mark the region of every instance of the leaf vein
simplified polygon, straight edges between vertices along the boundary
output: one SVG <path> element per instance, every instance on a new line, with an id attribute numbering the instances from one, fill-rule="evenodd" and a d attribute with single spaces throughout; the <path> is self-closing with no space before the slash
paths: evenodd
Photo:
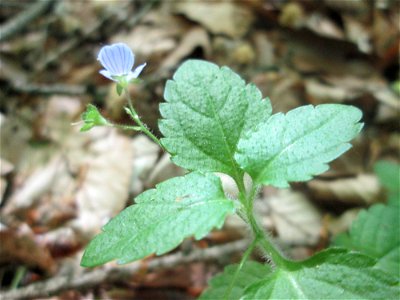
<path id="1" fill-rule="evenodd" d="M 325 122 L 323 122 L 312 128 L 304 135 L 299 136 L 291 141 L 289 143 L 285 148 L 279 151 L 268 160 L 266 161 L 264 166 L 259 174 L 259 176 L 257 176 L 256 181 L 265 176 L 265 174 L 268 170 L 269 165 L 277 158 L 289 149 L 295 145 L 295 143 L 316 131 L 317 130 L 322 128 L 327 125 L 333 120 L 341 113 L 339 112 L 335 114 L 334 114 Z"/>

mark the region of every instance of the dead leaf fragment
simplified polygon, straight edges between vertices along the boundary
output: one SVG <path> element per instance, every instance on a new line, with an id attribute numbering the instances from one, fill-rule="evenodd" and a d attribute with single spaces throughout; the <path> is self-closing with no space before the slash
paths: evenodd
<path id="1" fill-rule="evenodd" d="M 239 38 L 248 32 L 253 21 L 253 16 L 248 9 L 234 2 L 224 1 L 219 2 L 219 1 L 206 2 L 198 1 L 185 1 L 183 2 L 177 2 L 174 8 L 174 12 L 184 14 L 189 19 L 198 22 L 208 29 L 211 32 L 215 34 L 224 34 L 232 38 Z"/>
<path id="2" fill-rule="evenodd" d="M 116 130 L 107 128 L 96 128 L 96 130 L 103 129 L 108 134 L 90 144 L 89 151 L 91 155 L 87 157 L 85 171 L 80 175 L 81 186 L 76 195 L 76 203 L 78 211 L 78 217 L 73 223 L 73 227 L 78 230 L 85 236 L 91 237 L 113 216 L 120 212 L 124 207 L 128 198 L 132 169 L 133 152 L 129 138 L 119 135 Z"/>
<path id="3" fill-rule="evenodd" d="M 153 168 L 145 181 L 145 187 L 153 187 L 157 184 L 170 178 L 183 175 L 185 173 L 184 169 L 181 168 L 172 163 L 169 153 L 165 153 Z"/>
<path id="4" fill-rule="evenodd" d="M 279 239 L 286 244 L 293 245 L 314 245 L 318 242 L 322 225 L 322 219 L 321 214 L 303 194 L 299 192 L 294 192 L 290 190 L 279 190 L 276 195 L 272 196 L 266 200 L 269 205 L 271 218 L 274 226 L 278 234 Z"/>
<path id="5" fill-rule="evenodd" d="M 269 72 L 256 75 L 252 80 L 257 86 L 261 91 L 263 95 L 268 96 L 271 102 L 274 112 L 286 112 L 297 107 L 301 105 L 300 98 L 302 98 L 302 92 L 299 86 L 300 79 L 295 74 L 291 73 L 282 74 L 277 72 Z"/>
<path id="6" fill-rule="evenodd" d="M 321 36 L 338 39 L 343 39 L 344 35 L 341 29 L 332 21 L 328 18 L 322 14 L 316 12 L 312 14 L 309 18 L 307 18 L 306 24 L 307 28 L 311 29 L 314 32 Z"/>
<path id="7" fill-rule="evenodd" d="M 0 159 L 0 176 L 4 176 L 10 173 L 14 170 L 14 165 L 5 159 L 1 158 Z"/>
<path id="8" fill-rule="evenodd" d="M 343 203 L 355 205 L 363 205 L 370 204 L 380 201 L 381 187 L 375 175 L 363 174 L 358 175 L 358 176 L 350 178 L 341 178 L 334 180 L 321 180 L 315 179 L 309 182 L 308 185 L 316 199 L 323 201 L 337 201 Z"/>
<path id="9" fill-rule="evenodd" d="M 188 56 L 197 48 L 202 48 L 205 58 L 209 57 L 211 50 L 210 41 L 207 33 L 202 27 L 196 26 L 187 32 L 183 37 L 180 43 L 163 61 L 160 67 L 161 70 L 166 69 L 170 69 L 178 65 L 184 58 Z"/>
<path id="10" fill-rule="evenodd" d="M 151 11 L 144 17 L 143 24 L 134 27 L 130 32 L 114 35 L 111 40 L 111 43 L 115 43 L 122 42 L 127 44 L 132 49 L 136 56 L 137 63 L 141 63 L 145 58 L 150 65 L 149 60 L 152 60 L 152 63 L 160 63 L 160 59 L 164 57 L 168 53 L 177 47 L 177 42 L 184 34 L 190 26 L 189 22 L 181 17 L 170 15 L 172 14 L 165 13 L 161 5 L 161 9 Z M 167 5 L 166 1 L 163 5 Z"/>
<path id="11" fill-rule="evenodd" d="M 16 228 L 0 227 L 0 264 L 11 263 L 25 264 L 31 267 L 37 267 L 49 273 L 55 271 L 55 263 L 47 248 L 40 244 L 27 224 L 23 224 Z"/>
<path id="12" fill-rule="evenodd" d="M 65 172 L 65 168 L 60 157 L 54 157 L 51 162 L 46 165 L 38 167 L 26 180 L 22 186 L 12 195 L 4 210 L 5 214 L 9 214 L 17 210 L 26 209 L 32 206 L 36 202 L 38 201 L 43 194 L 51 190 L 52 187 L 57 179 L 59 175 Z"/>
<path id="13" fill-rule="evenodd" d="M 315 104 L 328 103 L 332 102 L 341 103 L 354 98 L 360 94 L 354 91 L 350 91 L 342 86 L 331 86 L 321 83 L 314 79 L 305 80 L 305 84 L 306 92 L 311 99 L 309 99 L 311 103 Z"/>
<path id="14" fill-rule="evenodd" d="M 159 154 L 159 146 L 152 141 L 146 136 L 141 133 L 132 140 L 131 145 L 133 153 L 132 167 L 131 186 L 131 191 L 133 195 L 137 195 L 143 191 L 145 186 L 148 182 L 149 175 L 152 171 L 157 161 Z"/>
<path id="15" fill-rule="evenodd" d="M 331 216 L 327 217 L 326 224 L 327 222 L 327 228 L 329 232 L 332 236 L 335 236 L 340 233 L 347 231 L 350 227 L 352 223 L 356 218 L 360 210 L 359 208 L 353 208 L 355 209 L 350 209 L 344 212 L 343 214 L 336 218 Z"/>

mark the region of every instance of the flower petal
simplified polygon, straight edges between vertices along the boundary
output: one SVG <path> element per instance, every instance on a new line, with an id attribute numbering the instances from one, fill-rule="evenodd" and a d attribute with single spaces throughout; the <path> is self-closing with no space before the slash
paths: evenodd
<path id="1" fill-rule="evenodd" d="M 99 51 L 98 59 L 105 69 L 110 72 L 111 75 L 116 76 L 124 75 L 128 74 L 131 70 L 133 66 L 134 62 L 134 57 L 133 53 L 129 47 L 126 44 L 120 43 L 109 45 L 110 46 L 105 46 Z"/>
<path id="2" fill-rule="evenodd" d="M 113 61 L 112 50 L 112 46 L 104 46 L 100 51 L 98 55 L 98 59 L 104 68 L 112 74 L 116 73 L 118 71 L 117 70 Z"/>
<path id="3" fill-rule="evenodd" d="M 123 67 L 122 74 L 127 74 L 132 70 L 134 63 L 134 55 L 132 51 L 127 45 L 121 43 L 119 44 L 115 44 L 120 46 L 118 48 L 123 57 L 123 61 L 122 65 Z"/>
<path id="4" fill-rule="evenodd" d="M 127 81 L 129 81 L 135 78 L 137 78 L 147 64 L 148 63 L 143 63 L 145 64 L 139 65 L 138 68 L 137 66 L 133 72 L 130 72 L 127 78 Z"/>
<path id="5" fill-rule="evenodd" d="M 112 78 L 112 76 L 110 72 L 104 69 L 98 72 L 100 73 L 100 74 L 107 78 L 111 80 L 116 81 L 116 80 Z"/>

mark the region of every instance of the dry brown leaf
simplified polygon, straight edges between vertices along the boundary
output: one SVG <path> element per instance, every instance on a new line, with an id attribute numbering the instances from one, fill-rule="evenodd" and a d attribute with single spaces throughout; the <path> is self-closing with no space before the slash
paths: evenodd
<path id="1" fill-rule="evenodd" d="M 314 32 L 321 36 L 331 38 L 338 39 L 342 39 L 344 38 L 344 34 L 341 28 L 337 25 L 331 20 L 318 12 L 314 12 L 312 15 L 306 18 L 305 26 Z"/>
<path id="2" fill-rule="evenodd" d="M 364 25 L 356 20 L 351 16 L 343 16 L 345 30 L 346 32 L 346 38 L 356 44 L 360 52 L 369 54 L 373 51 L 373 46 L 371 43 L 371 35 L 369 29 Z"/>
<path id="3" fill-rule="evenodd" d="M 379 123 L 384 122 L 390 121 L 394 121 L 398 122 L 400 118 L 400 99 L 393 91 L 388 88 L 381 89 L 375 90 L 374 95 L 375 97 L 380 103 L 377 114 L 376 113 L 375 121 Z"/>
<path id="4" fill-rule="evenodd" d="M 201 27 L 197 26 L 192 28 L 186 32 L 179 44 L 163 61 L 159 68 L 159 72 L 165 69 L 168 70 L 172 68 L 177 66 L 184 58 L 189 56 L 197 48 L 202 48 L 205 58 L 209 58 L 211 51 L 211 47 L 209 38 L 207 32 Z"/>
<path id="5" fill-rule="evenodd" d="M 55 14 L 58 30 L 64 33 L 68 34 L 74 33 L 78 31 L 83 31 L 92 24 L 96 22 L 98 18 L 98 12 L 96 13 L 94 4 L 98 1 L 89 2 L 83 6 L 78 5 L 73 1 L 60 1 L 62 2 L 57 2 L 57 6 L 55 10 Z"/>
<path id="6" fill-rule="evenodd" d="M 4 115 L 1 115 L 0 137 L 1 143 L 1 157 L 7 160 L 15 166 L 16 170 L 18 170 L 18 165 L 20 161 L 24 156 L 24 152 L 27 146 L 29 141 L 32 137 L 32 128 L 29 123 L 29 121 L 32 117 L 33 113 L 31 108 L 22 108 L 16 111 L 12 117 L 4 117 Z"/>
<path id="7" fill-rule="evenodd" d="M 322 174 L 317 177 L 323 178 L 334 179 L 352 176 L 356 176 L 361 173 L 365 172 L 365 162 L 368 158 L 369 152 L 369 144 L 370 142 L 367 136 L 362 134 L 352 141 L 352 148 L 347 152 L 332 162 L 331 161 L 329 170 Z"/>
<path id="8" fill-rule="evenodd" d="M 40 244 L 38 240 L 32 232 L 28 225 L 23 224 L 16 228 L 0 227 L 0 264 L 10 264 L 14 263 L 27 265 L 31 267 L 38 267 L 46 272 L 51 273 L 55 271 L 55 263 L 47 248 Z"/>
<path id="9" fill-rule="evenodd" d="M 360 92 L 352 91 L 348 89 L 341 85 L 332 86 L 324 84 L 320 82 L 315 79 L 305 79 L 305 87 L 309 102 L 314 104 L 329 103 L 333 102 L 340 103 L 353 99 L 361 94 Z"/>
<path id="10" fill-rule="evenodd" d="M 353 208 L 355 209 L 351 209 L 347 210 L 342 214 L 338 217 L 329 216 L 327 219 L 327 228 L 331 236 L 335 236 L 339 234 L 340 233 L 347 231 L 350 227 L 352 223 L 356 218 L 360 210 L 359 208 Z"/>
<path id="11" fill-rule="evenodd" d="M 394 121 L 400 117 L 400 101 L 397 95 L 390 88 L 384 78 L 383 78 L 374 73 L 366 78 L 362 78 L 350 75 L 335 76 L 328 75 L 323 77 L 323 82 L 319 81 L 315 78 L 309 79 L 305 79 L 305 87 L 309 102 L 315 104 L 334 102 L 345 102 L 358 101 L 365 114 L 371 109 L 375 111 L 368 102 L 364 101 L 368 96 L 374 102 L 380 102 L 376 113 L 374 113 L 376 122 Z"/>
<path id="12" fill-rule="evenodd" d="M 39 201 L 43 194 L 50 192 L 58 178 L 61 174 L 65 174 L 67 172 L 66 167 L 60 156 L 55 156 L 50 163 L 43 166 L 38 165 L 36 170 L 26 179 L 22 186 L 17 189 L 10 198 L 4 209 L 4 214 L 11 214 L 16 211 L 21 210 L 26 210 Z"/>
<path id="13" fill-rule="evenodd" d="M 84 242 L 80 239 L 80 235 L 76 233 L 74 229 L 69 226 L 63 226 L 51 231 L 36 235 L 36 239 L 40 241 L 41 244 L 46 246 L 46 247 L 54 258 L 66 257 L 71 255 L 75 253 L 82 248 Z"/>
<path id="14" fill-rule="evenodd" d="M 253 81 L 261 91 L 264 96 L 268 96 L 271 101 L 273 110 L 275 112 L 287 112 L 292 109 L 296 108 L 301 105 L 300 100 L 302 96 L 302 92 L 299 86 L 299 77 L 292 73 L 281 74 L 276 72 L 260 73 L 252 79 L 252 83 Z"/>
<path id="15" fill-rule="evenodd" d="M 339 76 L 343 76 L 343 74 L 352 75 L 360 77 L 367 77 L 378 72 L 368 61 L 360 59 L 350 59 L 348 58 L 356 49 L 355 45 L 347 41 L 328 38 L 311 34 L 306 34 L 302 31 L 293 31 L 291 32 L 283 32 L 283 35 L 287 41 L 286 45 L 291 56 L 291 63 L 294 69 L 306 73 L 317 73 L 334 75 Z"/>
<path id="16" fill-rule="evenodd" d="M 9 214 L 14 211 L 25 210 L 45 199 L 49 202 L 66 204 L 65 200 L 71 201 L 71 196 L 75 189 L 76 185 L 70 171 L 66 153 L 70 154 L 71 146 L 77 147 L 81 145 L 82 137 L 78 135 L 73 137 L 75 128 L 71 126 L 71 121 L 80 111 L 81 107 L 80 102 L 77 98 L 63 97 L 51 97 L 46 104 L 44 111 L 40 119 L 40 136 L 56 143 L 49 143 L 39 146 L 26 142 L 22 147 L 22 152 L 16 165 L 16 174 L 13 184 L 13 192 L 5 208 L 5 213 Z"/>
<path id="17" fill-rule="evenodd" d="M 278 234 L 279 239 L 285 244 L 294 245 L 314 245 L 318 242 L 322 225 L 321 214 L 318 210 L 302 193 L 289 190 L 278 190 L 277 194 L 266 199 L 269 209 L 269 216 Z"/>
<path id="18" fill-rule="evenodd" d="M 253 21 L 253 16 L 247 8 L 234 2 L 220 1 L 207 2 L 197 1 L 186 1 L 182 2 L 176 2 L 174 6 L 174 12 L 185 15 L 189 19 L 198 22 L 208 29 L 211 33 L 218 34 L 224 34 L 232 38 L 239 38 L 243 36 L 248 32 Z"/>
<path id="19" fill-rule="evenodd" d="M 22 175 L 16 178 L 20 182 L 19 186 L 11 196 L 3 213 L 30 208 L 29 216 L 34 225 L 41 227 L 40 231 L 64 224 L 64 229 L 71 228 L 80 235 L 71 238 L 70 242 L 64 241 L 64 245 L 75 245 L 77 240 L 85 239 L 95 234 L 106 221 L 123 209 L 127 200 L 131 182 L 133 150 L 130 139 L 119 134 L 116 129 L 104 128 L 94 128 L 90 132 L 80 133 L 78 127 L 71 126 L 72 121 L 79 114 L 80 102 L 76 98 L 52 97 L 48 103 L 42 118 L 41 128 L 42 135 L 53 141 L 57 142 L 56 146 L 51 143 L 42 147 L 26 147 L 30 151 L 25 151 L 25 162 L 19 163 L 18 170 Z M 77 217 L 68 223 L 64 223 L 76 215 Z M 50 230 L 49 235 L 56 234 Z M 33 208 L 34 203 L 38 208 Z"/>
<path id="20" fill-rule="evenodd" d="M 398 122 L 398 121 L 400 118 L 400 106 L 397 108 L 393 109 L 393 107 L 384 104 L 380 104 L 382 105 L 379 105 L 375 120 L 378 123 L 382 123 L 390 121 L 393 121 Z"/>
<path id="21" fill-rule="evenodd" d="M 384 11 L 374 10 L 374 21 L 372 25 L 372 30 L 371 32 L 374 45 L 374 49 L 379 56 L 384 57 L 392 46 L 399 43 L 399 36 L 400 26 L 398 21 L 399 19 L 399 13 L 397 8 L 397 14 L 393 10 L 389 16 Z M 398 56 L 398 50 L 397 52 L 397 58 Z"/>
<path id="22" fill-rule="evenodd" d="M 276 58 L 275 51 L 276 45 L 274 44 L 267 31 L 255 31 L 252 37 L 255 47 L 256 60 L 258 68 L 265 68 L 272 67 L 276 65 Z"/>
<path id="23" fill-rule="evenodd" d="M 41 116 L 38 130 L 40 135 L 44 138 L 51 140 L 51 141 L 60 144 L 62 148 L 70 136 L 75 133 L 74 128 L 71 123 L 74 118 L 78 117 L 83 109 L 81 101 L 78 97 L 58 96 L 52 96 L 48 101 Z M 79 126 L 75 126 L 76 129 Z"/>
<path id="24" fill-rule="evenodd" d="M 133 195 L 137 195 L 144 190 L 145 184 L 148 180 L 150 172 L 152 171 L 156 163 L 159 156 L 159 146 L 152 141 L 146 136 L 141 133 L 132 140 L 132 146 L 134 155 L 132 163 L 132 168 L 133 172 L 131 178 L 131 191 Z"/>
<path id="25" fill-rule="evenodd" d="M 111 40 L 111 43 L 115 43 L 122 42 L 128 44 L 135 54 L 137 63 L 141 63 L 146 60 L 149 64 L 148 68 L 152 67 L 149 61 L 153 64 L 159 64 L 161 59 L 165 57 L 170 52 L 177 48 L 177 41 L 192 25 L 182 18 L 167 13 L 168 8 L 164 8 L 169 4 L 166 2 L 161 5 L 159 9 L 153 9 L 143 18 L 143 22 L 133 28 L 130 32 L 121 34 L 114 35 Z"/>
<path id="26" fill-rule="evenodd" d="M 381 195 L 381 187 L 375 175 L 362 174 L 351 178 L 341 178 L 334 180 L 321 180 L 315 179 L 309 182 L 308 185 L 311 190 L 314 197 L 320 201 L 326 202 L 327 201 L 334 201 L 354 205 L 368 205 L 382 200 Z"/>
<path id="27" fill-rule="evenodd" d="M 97 128 L 91 131 L 102 131 L 104 135 L 100 138 L 92 142 L 87 150 L 88 154 L 82 165 L 82 171 L 79 180 L 81 184 L 77 193 L 76 192 L 77 218 L 71 225 L 84 236 L 91 237 L 113 216 L 120 212 L 124 207 L 127 201 L 130 188 L 132 169 L 133 150 L 129 138 L 119 135 L 116 130 L 105 128 Z"/>
<path id="28" fill-rule="evenodd" d="M 173 32 L 171 33 L 168 28 L 156 28 L 148 26 L 138 26 L 128 35 L 116 36 L 112 39 L 111 43 L 115 43 L 120 42 L 126 43 L 132 49 L 136 56 L 136 63 L 143 63 L 144 57 L 149 59 L 153 57 L 157 58 L 174 49 L 175 49 L 177 43 L 174 38 L 175 36 Z"/>
<path id="29" fill-rule="evenodd" d="M 185 172 L 185 170 L 173 164 L 168 153 L 165 153 L 161 158 L 155 165 L 148 176 L 145 181 L 145 187 L 153 187 L 157 184 L 170 178 L 183 175 Z"/>
<path id="30" fill-rule="evenodd" d="M 1 158 L 0 159 L 0 176 L 4 176 L 10 173 L 14 170 L 14 165 L 5 159 Z"/>

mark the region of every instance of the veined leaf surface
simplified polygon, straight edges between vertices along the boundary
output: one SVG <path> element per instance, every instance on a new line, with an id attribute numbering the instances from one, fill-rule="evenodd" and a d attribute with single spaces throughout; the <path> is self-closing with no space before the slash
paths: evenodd
<path id="1" fill-rule="evenodd" d="M 349 252 L 343 249 L 332 248 L 317 254 L 308 260 L 300 263 L 296 263 L 297 267 L 290 269 L 286 269 L 278 268 L 275 272 L 256 283 L 249 286 L 244 292 L 242 299 L 246 300 L 261 299 L 398 299 L 400 291 L 397 279 L 389 275 L 378 269 L 374 269 L 375 260 L 361 254 Z"/>
<path id="2" fill-rule="evenodd" d="M 118 263 L 127 263 L 144 257 L 155 252 L 158 255 L 168 252 L 180 244 L 184 238 L 194 235 L 196 239 L 202 238 L 215 227 L 219 228 L 223 225 L 226 215 L 234 212 L 234 203 L 225 197 L 219 178 L 212 174 L 191 173 L 185 176 L 173 178 L 157 185 L 155 189 L 149 190 L 141 194 L 135 199 L 136 203 L 123 211 L 103 227 L 103 232 L 98 235 L 91 241 L 84 254 L 81 264 L 85 266 L 96 266 L 118 258 Z"/>
<path id="3" fill-rule="evenodd" d="M 388 206 L 380 204 L 375 204 L 370 209 L 361 211 L 351 226 L 349 233 L 339 235 L 336 239 L 335 244 L 359 251 L 372 257 L 377 259 L 377 267 L 387 272 L 400 278 L 400 209 L 398 205 Z"/>
<path id="4" fill-rule="evenodd" d="M 234 282 L 228 299 L 233 300 L 239 300 L 243 295 L 245 288 L 254 283 L 259 281 L 271 272 L 271 267 L 254 261 L 250 261 L 245 263 L 235 279 L 235 273 L 239 265 L 230 265 L 225 268 L 223 273 L 217 275 L 210 280 L 209 286 L 202 294 L 198 300 L 214 300 L 227 298 L 227 292 L 230 287 L 233 280 Z"/>
<path id="5" fill-rule="evenodd" d="M 226 67 L 219 68 L 216 64 L 198 60 L 189 60 L 182 64 L 173 76 L 173 80 L 167 82 L 164 95 L 167 102 L 160 105 L 161 114 L 163 118 L 158 125 L 164 137 L 161 141 L 164 146 L 172 155 L 172 160 L 178 165 L 190 170 L 220 172 L 228 174 L 237 178 L 241 171 L 234 159 L 238 141 L 244 133 L 252 129 L 262 121 L 268 119 L 271 113 L 271 105 L 269 100 L 263 100 L 261 93 L 253 84 L 246 85 L 244 81 L 230 69 Z"/>
<path id="6" fill-rule="evenodd" d="M 288 187 L 288 183 L 292 181 L 307 181 L 315 175 L 323 173 L 330 167 L 326 164 L 336 158 L 349 149 L 351 146 L 348 142 L 358 134 L 363 125 L 359 121 L 362 115 L 360 110 L 352 106 L 335 104 L 324 104 L 315 107 L 311 105 L 299 107 L 285 114 L 280 113 L 273 115 L 257 127 L 255 131 L 249 133 L 240 140 L 238 146 L 238 152 L 235 157 L 240 166 L 258 183 L 280 187 Z"/>

